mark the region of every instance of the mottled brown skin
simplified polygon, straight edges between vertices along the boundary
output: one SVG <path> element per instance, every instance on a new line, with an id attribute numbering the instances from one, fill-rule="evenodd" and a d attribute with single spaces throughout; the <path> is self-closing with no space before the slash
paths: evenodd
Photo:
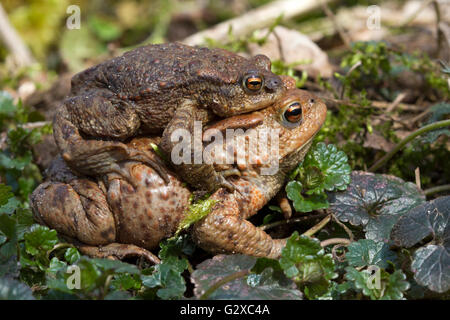
<path id="1" fill-rule="evenodd" d="M 155 170 L 147 165 L 130 161 L 122 163 L 123 167 L 134 181 L 134 186 L 124 179 L 111 175 L 104 185 L 101 180 L 97 183 L 93 180 L 73 176 L 62 160 L 58 160 L 49 171 L 50 181 L 40 185 L 32 194 L 31 203 L 35 219 L 41 223 L 57 230 L 60 234 L 80 242 L 79 247 L 86 254 L 105 257 L 114 256 L 120 258 L 130 255 L 138 255 L 146 257 L 150 261 L 157 262 L 157 258 L 148 251 L 156 247 L 161 240 L 174 234 L 179 222 L 183 218 L 188 206 L 188 200 L 191 193 L 172 172 L 166 169 L 170 183 L 165 182 Z M 326 106 L 318 99 L 311 94 L 301 90 L 293 89 L 288 91 L 278 103 L 259 112 L 253 114 L 259 123 L 254 130 L 271 128 L 280 129 L 279 171 L 272 175 L 260 175 L 261 169 L 268 164 L 262 164 L 234 167 L 240 171 L 240 176 L 229 177 L 228 181 L 234 186 L 235 191 L 231 192 L 223 188 L 216 191 L 211 197 L 218 200 L 207 217 L 194 224 L 192 231 L 193 238 L 199 246 L 211 252 L 239 253 L 274 258 L 279 257 L 286 240 L 275 240 L 245 219 L 255 214 L 277 193 L 284 183 L 286 176 L 303 158 L 313 138 L 325 120 Z M 281 115 L 293 101 L 299 101 L 303 114 L 303 120 L 294 126 L 287 126 Z M 246 115 L 229 118 L 212 126 L 217 128 L 236 127 L 236 122 L 245 127 L 243 119 L 247 119 L 251 127 L 255 123 Z M 149 141 L 158 141 L 145 138 L 137 138 L 129 143 L 132 147 L 144 152 L 150 157 L 156 157 L 149 145 Z"/>
<path id="2" fill-rule="evenodd" d="M 128 139 L 139 135 L 158 134 L 162 133 L 162 148 L 169 156 L 174 144 L 169 137 L 177 129 L 185 129 L 192 132 L 195 119 L 204 123 L 215 117 L 227 117 L 263 108 L 274 103 L 285 92 L 281 79 L 270 71 L 270 60 L 265 56 L 259 55 L 249 59 L 221 49 L 196 48 L 177 43 L 144 46 L 90 68 L 72 77 L 71 95 L 64 102 L 54 118 L 54 137 L 63 158 L 72 170 L 85 175 L 95 177 L 115 172 L 132 182 L 132 178 L 121 167 L 120 162 L 132 160 L 150 165 L 167 180 L 162 163 L 125 144 Z M 189 165 L 181 165 L 176 168 L 193 187 L 214 190 L 226 183 L 221 175 L 215 171 L 212 166 L 205 164 L 195 168 L 195 179 L 190 179 L 192 171 Z M 244 81 L 250 75 L 257 75 L 265 80 L 258 91 L 250 91 Z"/>

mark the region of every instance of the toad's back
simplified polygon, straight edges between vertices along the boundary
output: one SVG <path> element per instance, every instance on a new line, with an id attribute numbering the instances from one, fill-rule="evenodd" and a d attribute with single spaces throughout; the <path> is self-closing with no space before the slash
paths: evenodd
<path id="1" fill-rule="evenodd" d="M 242 70 L 249 61 L 240 56 L 221 49 L 214 49 L 190 47 L 179 43 L 168 43 L 166 44 L 144 46 L 128 52 L 123 55 L 90 68 L 75 75 L 72 80 L 72 96 L 95 88 L 103 88 L 108 89 L 122 99 L 138 101 L 144 100 L 164 91 L 171 91 L 170 95 L 165 94 L 164 96 L 171 97 L 178 94 L 186 95 L 198 90 L 199 86 L 206 90 L 210 87 L 215 85 L 236 83 Z"/>

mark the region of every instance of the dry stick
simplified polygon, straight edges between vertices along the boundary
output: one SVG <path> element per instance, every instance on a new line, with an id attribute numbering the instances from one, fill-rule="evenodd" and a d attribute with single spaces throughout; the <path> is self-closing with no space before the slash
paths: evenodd
<path id="1" fill-rule="evenodd" d="M 345 224 L 338 220 L 334 214 L 332 214 L 333 219 L 338 225 L 342 227 L 349 237 L 350 241 L 353 242 L 354 240 L 354 236 L 352 232 Z"/>
<path id="2" fill-rule="evenodd" d="M 350 37 L 340 25 L 337 21 L 336 17 L 327 4 L 322 0 L 320 0 L 321 4 L 324 11 L 330 20 L 331 20 L 336 31 L 339 35 L 345 45 L 348 49 L 351 49 L 351 42 L 352 42 Z"/>
<path id="3" fill-rule="evenodd" d="M 338 104 L 341 104 L 346 105 L 351 107 L 362 108 L 362 106 L 358 104 L 350 102 L 351 101 L 340 99 L 336 99 L 324 96 L 319 93 L 316 93 L 317 96 L 323 100 L 331 102 Z M 397 106 L 399 109 L 413 111 L 421 111 L 423 108 L 419 106 L 410 104 L 399 103 Z M 370 101 L 370 107 L 382 109 L 384 109 L 388 108 L 391 104 L 391 103 L 380 101 Z"/>
<path id="4" fill-rule="evenodd" d="M 320 243 L 321 246 L 323 247 L 334 244 L 340 244 L 349 245 L 352 241 L 348 239 L 344 238 L 331 238 L 326 240 L 325 240 Z"/>
<path id="5" fill-rule="evenodd" d="M 402 100 L 406 97 L 406 93 L 405 92 L 401 92 L 403 93 L 398 94 L 394 101 L 390 104 L 386 110 L 387 113 L 389 113 L 393 111 L 395 107 L 399 105 Z"/>
<path id="6" fill-rule="evenodd" d="M 408 143 L 418 136 L 424 133 L 441 128 L 448 126 L 450 126 L 450 120 L 442 120 L 444 121 L 439 121 L 425 126 L 417 130 L 406 137 L 400 142 L 388 153 L 380 159 L 367 170 L 373 172 L 374 172 L 384 165 L 388 161 L 393 157 L 395 153 L 396 153 Z"/>
<path id="7" fill-rule="evenodd" d="M 404 27 L 411 23 L 423 10 L 424 9 L 435 0 L 427 0 L 422 3 L 422 4 L 414 13 L 407 18 L 401 23 L 400 23 L 399 27 Z"/>
<path id="8" fill-rule="evenodd" d="M 441 50 L 443 46 L 442 45 L 444 41 L 444 35 L 439 25 L 440 25 L 441 19 L 441 14 L 438 2 L 437 0 L 433 1 L 433 5 L 436 15 L 436 24 L 437 40 L 437 44 L 436 57 L 438 58 L 440 55 Z"/>
<path id="9" fill-rule="evenodd" d="M 302 235 L 306 236 L 311 237 L 320 230 L 327 224 L 331 221 L 331 215 L 328 215 L 317 224 L 302 234 Z"/>
<path id="10" fill-rule="evenodd" d="M 14 28 L 10 23 L 7 15 L 0 2 L 0 38 L 4 43 L 10 52 L 14 60 L 18 67 L 25 67 L 34 64 L 35 60 L 28 48 Z"/>
<path id="11" fill-rule="evenodd" d="M 283 15 L 283 19 L 287 20 L 301 14 L 309 12 L 320 7 L 320 3 L 315 0 L 278 0 L 250 11 L 240 16 L 223 22 L 216 25 L 209 29 L 207 29 L 185 38 L 182 42 L 189 45 L 200 45 L 204 43 L 207 38 L 213 39 L 221 43 L 225 43 L 229 41 L 229 30 L 232 30 L 234 36 L 239 37 L 245 36 L 258 29 L 270 26 L 277 18 Z M 325 3 L 330 2 L 335 0 L 324 0 Z"/>

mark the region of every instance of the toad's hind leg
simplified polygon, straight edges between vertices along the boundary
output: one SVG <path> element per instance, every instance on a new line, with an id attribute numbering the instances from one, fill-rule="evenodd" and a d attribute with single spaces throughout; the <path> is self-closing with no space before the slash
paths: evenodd
<path id="1" fill-rule="evenodd" d="M 127 180 L 131 180 L 127 173 L 119 164 L 124 161 L 135 161 L 144 163 L 155 169 L 165 181 L 169 180 L 160 160 L 146 153 L 129 147 L 120 141 L 125 139 L 135 134 L 139 128 L 140 121 L 132 106 L 129 102 L 120 100 L 113 94 L 107 91 L 96 90 L 84 93 L 74 97 L 68 98 L 60 108 L 54 119 L 53 127 L 55 140 L 63 158 L 70 168 L 79 173 L 90 176 L 100 176 L 115 172 Z M 83 136 L 94 137 L 90 139 Z"/>
<path id="2" fill-rule="evenodd" d="M 75 179 L 68 184 L 57 182 L 46 182 L 38 186 L 32 194 L 30 199 L 33 215 L 36 221 L 53 229 L 62 235 L 73 238 L 85 243 L 94 245 L 107 244 L 115 241 L 116 237 L 116 229 L 114 217 L 110 210 L 105 196 L 97 184 L 87 179 Z"/>
<path id="3" fill-rule="evenodd" d="M 88 179 L 74 179 L 68 184 L 57 182 L 46 182 L 37 187 L 31 196 L 31 203 L 34 219 L 41 224 L 56 230 L 61 235 L 77 246 L 81 252 L 93 257 L 106 258 L 111 257 L 121 259 L 133 256 L 142 257 L 151 263 L 159 263 L 159 259 L 147 250 L 132 244 L 122 244 L 116 243 L 116 226 L 113 214 L 109 208 L 106 197 L 98 185 Z"/>

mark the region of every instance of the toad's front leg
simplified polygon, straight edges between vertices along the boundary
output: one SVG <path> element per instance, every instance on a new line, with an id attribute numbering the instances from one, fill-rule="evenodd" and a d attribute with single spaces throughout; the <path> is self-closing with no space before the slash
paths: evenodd
<path id="1" fill-rule="evenodd" d="M 164 179 L 168 179 L 162 163 L 159 159 L 150 156 L 146 153 L 129 147 L 120 141 L 125 139 L 135 134 L 140 126 L 140 121 L 133 108 L 128 102 L 120 100 L 108 91 L 95 90 L 97 91 L 87 92 L 81 95 L 69 98 L 63 104 L 56 115 L 54 121 L 54 138 L 63 158 L 70 168 L 77 172 L 85 175 L 98 177 L 112 173 L 119 174 L 127 180 L 131 180 L 120 164 L 124 161 L 135 161 L 144 163 L 155 169 Z"/>
<path id="2" fill-rule="evenodd" d="M 215 133 L 225 137 L 225 129 L 247 129 L 255 126 L 261 123 L 263 119 L 262 115 L 258 113 L 254 113 L 249 115 L 238 115 L 219 121 L 212 125 L 208 126 L 208 130 L 205 133 L 201 124 L 211 120 L 210 115 L 205 109 L 198 108 L 195 104 L 190 101 L 186 100 L 178 107 L 174 116 L 164 131 L 162 136 L 161 145 L 162 149 L 169 155 L 172 163 L 181 177 L 195 189 L 200 190 L 204 190 L 212 193 L 220 188 L 224 188 L 231 192 L 234 191 L 233 185 L 228 182 L 226 178 L 230 175 L 234 174 L 239 170 L 216 170 L 216 159 L 210 159 L 205 156 L 204 142 L 216 145 L 218 150 L 226 146 L 224 138 L 223 144 L 219 144 L 213 137 Z M 217 158 L 223 159 L 217 152 Z"/>
<path id="3" fill-rule="evenodd" d="M 272 239 L 268 234 L 245 219 L 246 218 L 256 213 L 267 201 L 258 190 L 248 190 L 244 188 L 231 194 L 224 189 L 220 189 L 210 197 L 218 201 L 208 215 L 193 226 L 193 238 L 200 247 L 208 251 L 215 253 L 240 253 L 260 257 L 264 257 L 276 259 L 281 256 L 281 251 L 286 243 L 286 239 Z"/>

